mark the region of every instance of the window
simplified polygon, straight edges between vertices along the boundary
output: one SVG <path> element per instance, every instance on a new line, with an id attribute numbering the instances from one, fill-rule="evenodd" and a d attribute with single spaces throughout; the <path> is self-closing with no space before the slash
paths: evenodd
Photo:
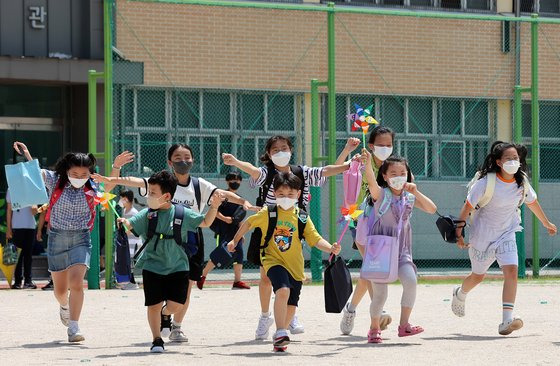
<path id="1" fill-rule="evenodd" d="M 157 90 L 141 89 L 136 91 L 136 100 L 135 104 L 136 108 L 136 125 L 139 127 L 166 128 L 166 105 L 165 101 L 166 97 L 164 90 Z"/>
<path id="2" fill-rule="evenodd" d="M 461 0 L 440 0 L 441 2 L 441 6 L 442 8 L 457 9 L 461 9 Z"/>
<path id="3" fill-rule="evenodd" d="M 427 7 L 432 6 L 432 0 L 408 0 L 410 1 L 410 5 L 412 6 Z"/>
<path id="4" fill-rule="evenodd" d="M 483 101 L 466 101 L 464 109 L 465 119 L 465 135 L 488 135 L 488 106 L 487 102 Z"/>
<path id="5" fill-rule="evenodd" d="M 416 134 L 433 134 L 433 101 L 430 99 L 408 99 L 408 132 Z"/>
<path id="6" fill-rule="evenodd" d="M 560 3 L 559 0 L 540 0 L 539 5 L 539 12 L 546 13 L 559 13 L 560 11 L 560 6 L 559 8 Z"/>
<path id="7" fill-rule="evenodd" d="M 467 9 L 480 10 L 490 10 L 490 0 L 467 0 Z"/>
<path id="8" fill-rule="evenodd" d="M 264 126 L 264 117 L 265 113 L 264 106 L 264 95 L 240 94 L 237 97 L 237 117 L 238 125 L 241 130 L 262 130 Z"/>
<path id="9" fill-rule="evenodd" d="M 458 141 L 442 141 L 439 155 L 440 161 L 440 165 L 441 169 L 440 174 L 443 177 L 465 177 L 464 156 L 464 142 Z"/>
<path id="10" fill-rule="evenodd" d="M 428 165 L 429 161 L 428 160 L 429 142 L 426 140 L 400 140 L 402 141 L 397 141 L 400 145 L 399 153 L 408 160 L 411 171 L 414 173 L 415 177 L 426 177 L 428 174 Z"/>
<path id="11" fill-rule="evenodd" d="M 176 102 L 175 115 L 175 119 L 173 126 L 179 128 L 199 128 L 199 123 L 200 117 L 199 113 L 200 97 L 199 92 L 190 92 L 180 91 L 175 93 Z"/>
<path id="12" fill-rule="evenodd" d="M 267 110 L 268 120 L 267 131 L 294 131 L 294 97 L 291 95 L 274 95 L 267 98 Z"/>
<path id="13" fill-rule="evenodd" d="M 230 129 L 230 95 L 226 93 L 203 93 L 203 110 L 202 129 Z"/>
<path id="14" fill-rule="evenodd" d="M 461 101 L 453 100 L 439 100 L 439 130 L 441 134 L 456 135 L 461 135 L 462 117 Z"/>
<path id="15" fill-rule="evenodd" d="M 391 128 L 396 132 L 400 133 L 404 132 L 404 100 L 396 97 L 383 97 L 381 100 L 380 123 L 386 125 Z"/>

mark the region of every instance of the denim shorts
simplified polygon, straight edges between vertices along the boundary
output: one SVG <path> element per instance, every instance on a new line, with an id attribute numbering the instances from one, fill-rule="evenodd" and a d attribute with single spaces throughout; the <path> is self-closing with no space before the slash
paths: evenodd
<path id="1" fill-rule="evenodd" d="M 49 272 L 54 272 L 63 271 L 74 265 L 86 265 L 89 269 L 91 252 L 91 239 L 89 229 L 77 230 L 65 230 L 50 228 L 49 230 L 47 251 L 48 259 L 48 268 Z"/>

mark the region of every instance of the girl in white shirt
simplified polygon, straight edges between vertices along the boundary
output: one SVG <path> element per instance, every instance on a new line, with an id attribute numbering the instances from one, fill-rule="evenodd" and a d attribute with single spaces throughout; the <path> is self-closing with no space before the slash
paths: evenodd
<path id="1" fill-rule="evenodd" d="M 453 292 L 452 312 L 461 318 L 465 313 L 465 301 L 468 292 L 481 283 L 489 267 L 497 260 L 504 275 L 504 281 L 502 297 L 503 303 L 503 320 L 498 329 L 500 335 L 507 335 L 523 326 L 523 321 L 518 317 L 513 317 L 513 310 L 517 288 L 518 258 L 515 233 L 522 230 L 518 206 L 523 203 L 537 216 L 550 235 L 556 234 L 557 227 L 549 221 L 537 200 L 537 195 L 529 183 L 526 174 L 526 160 L 527 150 L 525 146 L 498 141 L 493 144 L 490 153 L 486 158 L 477 180 L 470 190 L 460 214 L 460 220 L 467 220 L 470 214 L 473 214 L 469 238 L 470 243 L 466 243 L 462 235 L 462 229 L 457 229 L 458 244 L 459 248 L 468 248 L 472 272 L 463 282 L 461 286 L 456 286 Z M 492 197 L 487 203 L 483 203 L 487 185 L 490 179 L 496 180 Z"/>

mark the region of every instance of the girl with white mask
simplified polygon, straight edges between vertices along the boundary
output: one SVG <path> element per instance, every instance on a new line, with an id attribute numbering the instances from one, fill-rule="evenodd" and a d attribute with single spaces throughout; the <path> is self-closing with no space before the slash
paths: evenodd
<path id="1" fill-rule="evenodd" d="M 295 204 L 306 210 L 309 204 L 309 186 L 323 186 L 326 177 L 333 176 L 349 169 L 349 163 L 343 163 L 321 167 L 310 167 L 303 165 L 290 165 L 293 154 L 293 146 L 291 140 L 284 136 L 273 136 L 267 141 L 264 153 L 261 157 L 262 167 L 256 167 L 250 163 L 238 160 L 235 156 L 226 153 L 222 154 L 224 164 L 236 167 L 250 175 L 249 183 L 251 187 L 259 187 L 260 189 L 257 206 L 276 204 L 287 206 L 291 203 L 284 199 L 277 201 L 272 184 L 273 178 L 280 172 L 291 172 L 302 180 L 301 194 Z M 259 294 L 262 312 L 255 335 L 256 339 L 267 339 L 270 327 L 274 322 L 270 310 L 270 302 L 272 291 L 272 285 L 261 265 L 260 272 Z M 289 329 L 292 334 L 303 333 L 305 328 L 298 322 L 297 316 L 293 316 Z"/>
<path id="2" fill-rule="evenodd" d="M 526 171 L 526 162 L 527 150 L 525 146 L 497 141 L 492 145 L 491 150 L 478 174 L 478 179 L 470 189 L 458 219 L 466 221 L 471 214 L 471 223 L 469 231 L 469 243 L 465 242 L 461 230 L 457 230 L 457 244 L 461 249 L 468 248 L 472 271 L 460 286 L 456 286 L 453 291 L 452 312 L 462 318 L 465 314 L 465 303 L 467 294 L 481 282 L 490 266 L 497 261 L 504 275 L 504 283 L 502 293 L 502 322 L 498 327 L 498 334 L 507 335 L 521 328 L 524 324 L 520 317 L 513 317 L 513 312 L 517 288 L 518 266 L 518 257 L 515 233 L 523 230 L 521 219 L 518 210 L 523 203 L 534 213 L 550 235 L 556 235 L 557 227 L 548 220 L 539 203 L 535 192 L 528 181 Z M 488 187 L 494 187 L 487 191 Z"/>

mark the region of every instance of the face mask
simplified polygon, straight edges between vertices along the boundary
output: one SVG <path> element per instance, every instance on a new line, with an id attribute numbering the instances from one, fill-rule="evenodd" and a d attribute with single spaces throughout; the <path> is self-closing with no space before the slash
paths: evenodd
<path id="1" fill-rule="evenodd" d="M 400 190 L 403 189 L 404 186 L 407 181 L 407 177 L 405 176 L 399 176 L 395 177 L 389 178 L 388 183 L 389 187 L 390 187 L 396 190 Z"/>
<path id="2" fill-rule="evenodd" d="M 68 178 L 71 184 L 74 188 L 81 188 L 86 184 L 89 179 L 90 178 L 85 178 L 81 179 L 69 177 Z"/>
<path id="3" fill-rule="evenodd" d="M 147 199 L 147 204 L 150 209 L 155 210 L 159 209 L 162 204 L 161 202 L 160 204 L 161 195 L 160 197 L 156 197 L 148 196 Z"/>
<path id="4" fill-rule="evenodd" d="M 118 206 L 122 208 L 124 208 L 125 204 L 124 206 L 124 202 L 123 200 L 119 200 L 118 202 Z"/>
<path id="5" fill-rule="evenodd" d="M 282 209 L 286 210 L 288 210 L 292 209 L 298 200 L 299 199 L 295 199 L 287 197 L 281 197 L 283 198 L 278 198 L 277 197 L 276 202 Z"/>
<path id="6" fill-rule="evenodd" d="M 393 147 L 375 146 L 374 147 L 373 152 L 374 156 L 378 158 L 379 160 L 384 161 L 391 155 L 393 151 Z"/>
<path id="7" fill-rule="evenodd" d="M 182 175 L 186 175 L 191 169 L 193 165 L 193 161 L 180 161 L 178 162 L 174 162 L 172 163 L 173 167 L 173 169 L 177 174 Z"/>
<path id="8" fill-rule="evenodd" d="M 240 185 L 240 183 L 236 182 L 230 182 L 232 183 L 228 183 L 228 185 L 231 190 L 235 190 L 239 189 Z"/>
<path id="9" fill-rule="evenodd" d="M 288 165 L 290 161 L 291 157 L 291 153 L 282 151 L 271 156 L 272 161 L 276 166 L 283 167 Z"/>
<path id="10" fill-rule="evenodd" d="M 502 167 L 505 172 L 509 174 L 514 174 L 519 170 L 520 166 L 520 162 L 516 160 L 512 160 L 505 162 Z"/>

